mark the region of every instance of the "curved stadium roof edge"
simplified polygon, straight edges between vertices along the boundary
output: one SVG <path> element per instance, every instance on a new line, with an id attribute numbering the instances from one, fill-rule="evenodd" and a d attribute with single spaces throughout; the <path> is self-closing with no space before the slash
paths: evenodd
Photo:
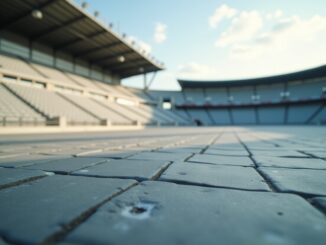
<path id="1" fill-rule="evenodd" d="M 125 38 L 125 36 L 117 33 L 94 17 L 73 1 L 69 0 L 0 0 L 0 30 L 6 30 L 20 35 L 29 39 L 46 45 L 52 48 L 56 51 L 63 51 L 72 55 L 73 57 L 86 60 L 92 65 L 96 65 L 119 75 L 123 78 L 149 72 L 158 71 L 164 69 L 164 65 L 152 57 L 144 53 Z M 32 17 L 33 10 L 38 10 L 42 11 L 43 15 L 42 19 L 37 19 Z M 117 59 L 121 56 L 124 56 L 126 61 L 122 62 Z"/>
<path id="2" fill-rule="evenodd" d="M 201 80 L 203 81 L 197 80 L 190 80 L 178 79 L 179 84 L 183 88 L 208 88 L 229 87 L 238 86 L 255 85 L 264 84 L 281 83 L 286 82 L 297 81 L 322 77 L 326 77 L 326 65 L 318 67 L 297 72 L 280 75 L 264 77 L 247 79 L 229 80 L 217 80 L 213 81 Z"/>

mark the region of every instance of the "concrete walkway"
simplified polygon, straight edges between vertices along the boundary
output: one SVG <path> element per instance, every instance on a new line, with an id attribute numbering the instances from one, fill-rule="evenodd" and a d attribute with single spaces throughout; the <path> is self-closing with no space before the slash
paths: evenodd
<path id="1" fill-rule="evenodd" d="M 73 134 L 6 136 L 0 138 L 0 244 L 180 244 L 322 244 L 326 243 L 326 127 L 274 127 L 151 128 L 139 131 Z"/>

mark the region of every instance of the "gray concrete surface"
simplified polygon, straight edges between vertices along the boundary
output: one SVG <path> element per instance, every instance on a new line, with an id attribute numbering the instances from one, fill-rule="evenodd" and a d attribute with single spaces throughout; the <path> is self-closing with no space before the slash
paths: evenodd
<path id="1" fill-rule="evenodd" d="M 257 127 L 149 128 L 139 131 L 41 134 L 37 135 L 8 135 L 0 137 L 0 243 L 9 244 L 183 244 L 287 244 L 326 244 L 326 210 L 325 206 L 326 166 L 326 131 L 324 127 L 267 126 Z"/>

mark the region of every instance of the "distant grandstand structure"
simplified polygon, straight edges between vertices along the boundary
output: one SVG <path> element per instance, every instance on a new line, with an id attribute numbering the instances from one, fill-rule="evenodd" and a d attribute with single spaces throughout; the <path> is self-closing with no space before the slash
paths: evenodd
<path id="1" fill-rule="evenodd" d="M 289 74 L 269 77 L 241 80 L 219 81 L 202 81 L 178 80 L 183 91 L 173 93 L 161 91 L 151 92 L 152 97 L 170 103 L 177 113 L 186 117 L 200 125 L 255 125 L 308 124 L 326 124 L 326 109 L 325 105 L 326 97 L 326 66 L 321 66 L 316 68 Z"/>
<path id="2" fill-rule="evenodd" d="M 12 0 L 0 1 L 0 125 L 5 127 L 12 126 L 126 126 L 225 125 L 321 124 L 326 124 L 325 94 L 326 90 L 326 66 L 290 74 L 265 78 L 229 81 L 192 81 L 178 80 L 183 91 L 149 91 L 146 82 L 144 90 L 121 86 L 121 79 L 137 75 L 144 75 L 164 69 L 164 65 L 139 48 L 123 34 L 119 34 L 113 31 L 110 25 L 105 25 L 72 1 L 64 0 Z"/>

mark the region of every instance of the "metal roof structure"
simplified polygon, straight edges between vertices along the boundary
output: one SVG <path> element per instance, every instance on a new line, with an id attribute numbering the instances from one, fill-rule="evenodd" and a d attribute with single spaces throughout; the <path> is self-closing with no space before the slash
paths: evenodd
<path id="1" fill-rule="evenodd" d="M 121 35 L 113 31 L 110 26 L 102 23 L 79 6 L 72 1 L 67 0 L 0 0 L 0 31 L 5 30 L 22 35 L 32 41 L 42 43 L 52 48 L 56 51 L 61 51 L 70 54 L 75 58 L 82 59 L 92 64 L 119 75 L 123 78 L 164 69 L 164 65 L 148 55 L 143 51 L 137 48 L 135 44 L 128 40 L 125 35 Z M 42 13 L 42 18 L 39 19 L 32 16 L 33 11 L 38 11 Z"/>
<path id="2" fill-rule="evenodd" d="M 232 80 L 210 81 L 200 81 L 186 80 L 178 79 L 179 84 L 183 88 L 211 88 L 228 87 L 243 86 L 254 85 L 267 84 L 280 83 L 297 81 L 317 78 L 326 77 L 326 65 L 318 67 L 315 68 L 288 74 L 274 76 L 257 78 L 238 80 Z"/>

